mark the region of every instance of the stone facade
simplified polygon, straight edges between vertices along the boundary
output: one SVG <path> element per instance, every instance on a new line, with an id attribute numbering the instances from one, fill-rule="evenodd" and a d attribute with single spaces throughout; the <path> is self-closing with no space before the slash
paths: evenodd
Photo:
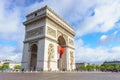
<path id="1" fill-rule="evenodd" d="M 74 38 L 75 34 L 72 27 L 62 19 L 52 10 L 48 7 L 46 6 L 38 10 L 27 15 L 27 19 L 24 23 L 25 27 L 25 37 L 23 51 L 22 64 L 22 68 L 24 68 L 26 70 L 34 70 L 51 71 L 55 71 L 64 70 L 74 70 L 75 68 L 75 63 L 74 46 Z M 65 50 L 62 56 L 62 58 L 59 58 L 59 53 L 57 47 L 59 45 L 63 46 Z"/>

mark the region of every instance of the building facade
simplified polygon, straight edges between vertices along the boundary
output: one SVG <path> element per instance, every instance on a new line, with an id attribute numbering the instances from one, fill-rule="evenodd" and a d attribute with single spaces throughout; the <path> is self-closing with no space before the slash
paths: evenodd
<path id="1" fill-rule="evenodd" d="M 81 67 L 79 66 L 83 66 L 86 67 L 89 63 L 84 62 L 82 63 L 76 63 L 76 68 L 79 69 Z"/>
<path id="2" fill-rule="evenodd" d="M 75 68 L 75 63 L 74 46 L 74 38 L 75 34 L 72 27 L 55 13 L 52 9 L 47 6 L 46 6 L 42 8 L 29 14 L 26 16 L 27 20 L 23 23 L 25 26 L 25 36 L 23 52 L 22 61 L 22 68 L 24 68 L 26 70 L 34 70 L 47 71 L 51 71 L 68 70 L 74 70 Z M 60 47 L 64 48 L 64 53 L 63 53 L 61 58 L 59 57 L 60 53 L 59 54 L 58 46 L 62 46 Z"/>
<path id="3" fill-rule="evenodd" d="M 15 66 L 17 65 L 21 66 L 21 63 L 19 62 L 14 61 L 6 59 L 7 60 L 4 60 L 0 61 L 0 66 L 3 66 L 4 64 L 8 64 L 10 70 L 15 70 Z"/>
<path id="4" fill-rule="evenodd" d="M 116 64 L 120 65 L 120 61 L 106 61 L 102 64 Z"/>

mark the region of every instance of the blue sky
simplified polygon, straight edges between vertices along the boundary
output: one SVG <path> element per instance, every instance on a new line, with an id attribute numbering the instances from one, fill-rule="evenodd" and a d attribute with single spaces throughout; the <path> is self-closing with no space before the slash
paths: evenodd
<path id="1" fill-rule="evenodd" d="M 21 61 L 22 53 L 23 46 L 24 34 L 25 29 L 22 23 L 25 21 L 25 16 L 29 13 L 34 11 L 46 5 L 47 5 L 51 8 L 59 15 L 70 24 L 73 26 L 76 34 L 75 39 L 75 54 L 76 62 L 82 62 L 97 63 L 101 63 L 105 61 L 118 60 L 120 60 L 120 9 L 120 0 L 59 0 L 61 1 L 55 0 L 3 0 L 0 4 L 0 53 L 0 60 L 6 59 L 10 59 L 18 61 Z"/>

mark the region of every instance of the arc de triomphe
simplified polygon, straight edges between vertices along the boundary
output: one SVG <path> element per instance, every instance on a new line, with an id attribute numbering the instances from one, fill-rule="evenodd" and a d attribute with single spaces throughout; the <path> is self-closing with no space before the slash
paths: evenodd
<path id="1" fill-rule="evenodd" d="M 61 18 L 52 10 L 47 6 L 46 6 L 42 8 L 29 14 L 26 16 L 27 20 L 23 23 L 25 26 L 25 37 L 23 50 L 22 63 L 22 68 L 24 68 L 24 70 L 34 70 L 51 71 L 68 70 L 74 70 L 75 68 L 75 63 L 74 46 L 74 38 L 75 34 L 72 27 L 66 22 Z M 59 45 L 63 50 L 62 56 L 60 59 L 60 54 L 61 54 L 59 49 L 58 48 Z"/>

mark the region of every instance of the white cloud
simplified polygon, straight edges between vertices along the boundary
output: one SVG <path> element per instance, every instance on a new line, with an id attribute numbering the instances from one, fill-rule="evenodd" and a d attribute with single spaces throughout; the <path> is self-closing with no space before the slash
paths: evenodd
<path id="1" fill-rule="evenodd" d="M 9 44 L 7 45 L 3 45 L 5 44 L 0 42 L 0 60 L 3 59 L 10 59 L 14 60 L 21 61 L 22 50 L 23 42 L 22 43 L 24 36 L 24 26 L 22 25 L 22 21 L 21 17 L 22 19 L 21 15 L 24 13 L 21 13 L 21 7 L 18 7 L 15 2 L 15 4 L 14 5 L 13 0 L 5 0 L 1 2 L 0 5 L 0 40 L 3 40 L 4 42 L 7 41 L 5 42 L 9 41 L 10 43 L 10 40 L 12 44 L 13 41 L 18 44 L 14 46 Z"/>
<path id="2" fill-rule="evenodd" d="M 113 37 L 112 39 L 113 36 L 108 35 L 110 36 L 106 35 L 102 35 L 98 41 L 98 43 L 99 45 L 111 43 L 109 42 L 113 41 Z"/>
<path id="3" fill-rule="evenodd" d="M 1 5 L 2 5 L 0 8 L 0 14 L 1 12 L 0 17 L 0 33 L 7 33 L 16 32 L 18 30 L 18 26 L 20 23 L 20 12 L 17 7 L 9 9 L 10 5 L 10 4 L 9 0 L 8 3 L 6 0 L 1 3 L 0 4 Z"/>
<path id="4" fill-rule="evenodd" d="M 80 28 L 76 30 L 78 30 L 77 32 L 77 36 L 81 36 L 88 33 L 99 32 L 103 32 L 103 33 L 108 31 L 114 28 L 114 27 L 116 23 L 120 18 L 120 10 L 119 12 L 120 6 L 120 1 L 118 0 L 112 0 L 106 1 L 108 0 L 101 0 L 103 1 L 96 0 L 96 5 L 93 10 L 94 11 L 94 15 L 93 16 L 89 16 L 85 18 L 84 22 L 79 25 L 81 26 L 77 28 Z"/>
<path id="5" fill-rule="evenodd" d="M 80 53 L 76 53 L 76 61 L 79 62 L 84 62 L 97 63 L 101 63 L 107 60 L 107 61 L 120 60 L 120 56 L 119 51 L 120 53 L 120 47 L 116 47 L 110 48 L 100 47 L 93 49 L 89 47 L 85 47 L 81 46 L 81 48 L 79 45 L 79 49 L 76 49 L 79 51 L 76 51 Z"/>
<path id="6" fill-rule="evenodd" d="M 9 59 L 13 60 L 20 61 L 22 56 L 21 55 L 23 54 L 19 53 L 16 53 L 15 50 L 16 48 L 9 46 L 1 46 L 0 44 L 0 51 L 1 49 L 0 54 L 0 60 Z"/>
<path id="7" fill-rule="evenodd" d="M 76 62 L 83 62 L 96 63 L 94 64 L 98 63 L 97 64 L 99 63 L 100 64 L 104 62 L 105 61 L 107 61 L 120 60 L 120 47 L 118 46 L 110 47 L 98 46 L 94 48 L 92 48 L 84 44 L 84 41 L 82 39 L 78 39 L 77 41 L 76 39 L 75 45 L 75 49 L 76 47 L 75 52 L 75 56 Z M 108 41 L 109 42 L 110 37 L 114 34 L 116 33 L 115 31 L 114 33 L 108 36 L 109 35 L 102 35 L 100 39 L 101 41 L 102 44 L 104 41 L 105 45 Z"/>
<path id="8" fill-rule="evenodd" d="M 106 35 L 102 35 L 100 39 L 102 41 L 106 40 L 107 38 L 107 36 Z"/>
<path id="9" fill-rule="evenodd" d="M 99 45 L 104 44 L 109 44 L 117 42 L 119 42 L 117 37 L 116 36 L 118 35 L 118 31 L 114 31 L 112 34 L 108 34 L 108 35 L 103 34 L 98 41 Z"/>
<path id="10" fill-rule="evenodd" d="M 0 14 L 1 12 L 0 17 L 0 39 L 5 40 L 12 40 L 20 42 L 18 41 L 23 40 L 24 28 L 22 24 L 22 18 L 21 20 L 22 16 L 21 18 L 22 13 L 21 12 L 21 8 L 11 2 L 14 0 L 6 1 L 8 0 L 4 0 L 4 2 L 3 0 L 1 4 L 0 2 Z"/>

